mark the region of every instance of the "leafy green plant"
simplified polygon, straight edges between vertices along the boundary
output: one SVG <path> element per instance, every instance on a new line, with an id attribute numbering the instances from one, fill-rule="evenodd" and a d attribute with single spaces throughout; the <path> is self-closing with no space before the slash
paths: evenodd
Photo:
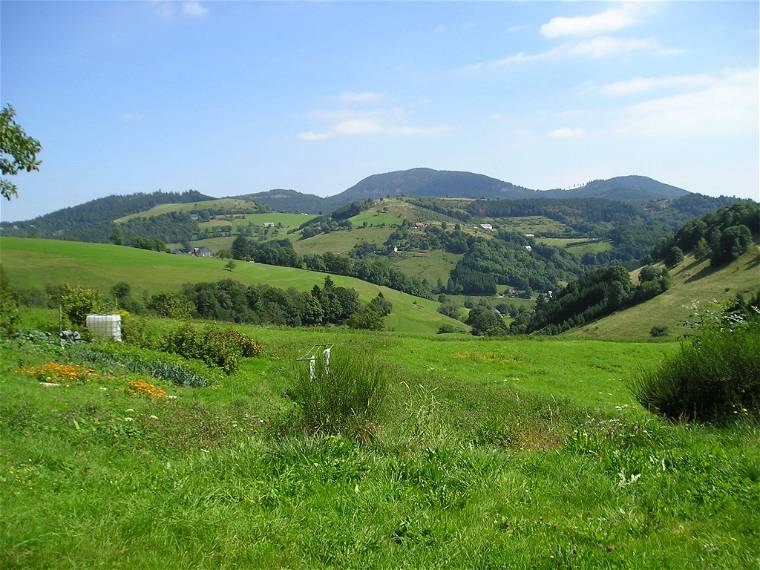
<path id="1" fill-rule="evenodd" d="M 310 432 L 325 433 L 345 433 L 352 436 L 366 436 L 371 433 L 372 427 L 387 393 L 389 383 L 394 374 L 391 368 L 376 361 L 372 356 L 341 348 L 333 351 L 328 366 L 320 354 L 314 361 L 313 375 L 308 362 L 298 362 L 294 373 L 294 383 L 289 393 L 294 402 L 299 406 L 304 427 Z"/>
<path id="2" fill-rule="evenodd" d="M 75 343 L 68 347 L 68 356 L 73 360 L 108 367 L 119 366 L 136 373 L 147 374 L 157 379 L 169 381 L 180 386 L 195 387 L 204 387 L 213 384 L 217 378 L 217 373 L 203 364 L 159 351 L 118 343 Z"/>
<path id="3" fill-rule="evenodd" d="M 185 357 L 201 360 L 211 366 L 216 366 L 223 369 L 226 374 L 233 374 L 238 368 L 242 357 L 256 356 L 261 353 L 261 344 L 247 336 L 236 331 L 210 326 L 199 328 L 188 323 L 175 328 L 167 334 L 162 343 L 162 347 L 165 351 L 179 354 Z"/>
<path id="4" fill-rule="evenodd" d="M 655 369 L 642 372 L 633 383 L 633 392 L 643 406 L 672 419 L 725 423 L 742 416 L 760 416 L 760 327 L 752 325 L 731 330 L 727 328 L 709 328 L 702 335 L 682 344 L 680 352 L 666 359 Z"/>
<path id="5" fill-rule="evenodd" d="M 668 327 L 661 325 L 654 325 L 650 330 L 650 336 L 655 337 L 663 337 L 668 335 Z"/>
<path id="6" fill-rule="evenodd" d="M 95 289 L 85 287 L 78 285 L 66 284 L 61 288 L 59 299 L 64 316 L 71 325 L 78 326 L 83 326 L 86 320 L 86 316 L 91 313 L 106 312 L 113 309 L 112 303 L 103 296 L 101 292 Z"/>

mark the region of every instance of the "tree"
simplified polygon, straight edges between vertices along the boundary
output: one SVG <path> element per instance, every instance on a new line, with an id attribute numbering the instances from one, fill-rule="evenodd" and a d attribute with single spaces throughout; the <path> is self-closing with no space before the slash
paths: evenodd
<path id="1" fill-rule="evenodd" d="M 381 330 L 384 328 L 383 321 L 383 317 L 371 309 L 353 313 L 348 321 L 348 325 L 350 328 L 370 330 Z"/>
<path id="2" fill-rule="evenodd" d="M 718 251 L 713 251 L 713 263 L 718 263 L 731 261 L 743 255 L 748 249 L 752 241 L 752 235 L 748 227 L 744 225 L 736 225 L 727 228 L 723 231 L 718 244 L 719 246 Z"/>
<path id="3" fill-rule="evenodd" d="M 124 235 L 123 230 L 118 226 L 113 229 L 110 239 L 114 245 L 123 245 Z"/>
<path id="4" fill-rule="evenodd" d="M 230 259 L 224 266 L 224 270 L 232 272 L 236 266 L 236 264 L 234 260 Z"/>
<path id="5" fill-rule="evenodd" d="M 709 257 L 710 253 L 710 247 L 705 238 L 704 237 L 700 237 L 694 249 L 694 255 L 697 260 L 701 261 Z"/>
<path id="6" fill-rule="evenodd" d="M 377 296 L 373 299 L 372 299 L 367 307 L 381 316 L 386 316 L 390 314 L 392 310 L 392 306 L 391 302 L 385 299 L 382 292 L 379 292 Z"/>
<path id="7" fill-rule="evenodd" d="M 7 176 L 15 175 L 22 171 L 31 172 L 39 169 L 40 162 L 37 158 L 37 154 L 41 151 L 41 144 L 35 139 L 27 135 L 20 125 L 15 122 L 15 111 L 12 106 L 6 105 L 0 112 L 0 174 Z M 17 186 L 9 180 L 0 179 L 0 195 L 8 200 L 17 195 Z"/>
<path id="8" fill-rule="evenodd" d="M 468 318 L 466 322 L 472 327 L 472 335 L 494 336 L 506 334 L 508 330 L 502 318 L 496 314 L 494 310 L 484 306 L 477 306 L 470 311 Z"/>
<path id="9" fill-rule="evenodd" d="M 671 268 L 679 264 L 684 258 L 684 254 L 682 249 L 677 246 L 673 246 L 667 252 L 664 260 L 667 267 Z"/>

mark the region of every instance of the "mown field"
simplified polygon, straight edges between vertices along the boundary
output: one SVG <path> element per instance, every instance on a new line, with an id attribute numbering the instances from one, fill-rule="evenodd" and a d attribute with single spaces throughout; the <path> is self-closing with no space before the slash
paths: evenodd
<path id="1" fill-rule="evenodd" d="M 206 388 L 181 388 L 150 378 L 168 397 L 130 396 L 126 383 L 138 377 L 117 367 L 102 369 L 88 383 L 49 388 L 23 373 L 23 368 L 67 357 L 49 346 L 2 342 L 0 386 L 0 566 L 18 568 L 302 567 L 307 568 L 756 568 L 760 561 L 760 431 L 750 424 L 723 429 L 665 423 L 641 410 L 625 386 L 639 367 L 652 365 L 676 348 L 674 343 L 626 343 L 568 340 L 453 340 L 346 331 L 237 327 L 263 341 L 264 355 L 244 360 L 240 371 Z M 298 409 L 286 395 L 296 357 L 315 344 L 333 342 L 335 351 L 372 353 L 398 370 L 373 429 L 361 439 L 307 434 L 297 428 Z M 54 327 L 57 316 L 48 310 L 26 313 L 24 327 Z M 173 326 L 169 321 L 152 321 L 157 331 Z"/>
<path id="2" fill-rule="evenodd" d="M 457 262 L 464 255 L 451 253 L 441 250 L 430 250 L 417 252 L 402 252 L 389 257 L 389 261 L 398 269 L 406 274 L 419 279 L 426 279 L 434 288 L 439 278 L 445 285 L 448 281 L 451 270 L 455 267 Z"/>
<path id="3" fill-rule="evenodd" d="M 710 267 L 709 261 L 698 262 L 690 255 L 681 263 L 670 271 L 673 283 L 670 289 L 646 302 L 615 313 L 583 327 L 567 332 L 564 336 L 591 338 L 620 339 L 647 339 L 652 326 L 666 326 L 670 337 L 675 338 L 688 332 L 684 324 L 694 312 L 697 305 L 715 301 L 722 302 L 733 297 L 738 293 L 749 295 L 755 294 L 760 288 L 760 246 L 755 245 L 751 250 L 735 261 L 718 269 Z"/>
<path id="4" fill-rule="evenodd" d="M 592 238 L 586 238 L 581 237 L 577 238 L 537 238 L 537 242 L 562 248 L 578 256 L 582 256 L 586 253 L 599 253 L 613 249 L 612 243 L 607 240 L 603 240 Z"/>
<path id="5" fill-rule="evenodd" d="M 304 254 L 324 253 L 329 252 L 345 255 L 356 245 L 362 242 L 373 243 L 380 246 L 386 241 L 393 230 L 391 227 L 358 227 L 351 230 L 340 230 L 314 236 L 304 240 L 293 240 L 293 246 L 297 253 Z"/>
<path id="6" fill-rule="evenodd" d="M 128 215 L 114 220 L 116 222 L 124 222 L 134 218 L 146 217 L 151 217 L 172 212 L 189 212 L 193 210 L 208 209 L 214 209 L 249 210 L 256 207 L 254 203 L 244 200 L 229 198 L 218 199 L 195 202 L 181 203 L 161 204 L 142 212 Z"/>
<path id="7" fill-rule="evenodd" d="M 307 214 L 272 212 L 266 213 L 247 214 L 242 218 L 234 218 L 227 220 L 221 218 L 217 218 L 199 224 L 201 228 L 214 227 L 224 225 L 232 225 L 236 232 L 240 226 L 245 226 L 251 223 L 262 226 L 266 223 L 281 224 L 283 232 L 296 227 L 317 216 Z"/>
<path id="8" fill-rule="evenodd" d="M 299 290 L 309 290 L 316 284 L 322 285 L 326 274 L 291 268 L 240 262 L 232 272 L 224 270 L 225 260 L 160 253 L 113 245 L 20 238 L 0 238 L 2 263 L 13 286 L 43 288 L 49 285 L 72 283 L 98 288 L 106 293 L 114 283 L 121 281 L 129 283 L 136 294 L 177 290 L 185 283 L 210 282 L 231 279 L 250 284 L 263 283 L 282 288 L 294 287 Z M 386 319 L 386 328 L 402 332 L 435 333 L 442 324 L 464 325 L 437 313 L 438 303 L 409 295 L 350 277 L 332 276 L 336 285 L 355 288 L 363 301 L 367 302 L 381 291 L 393 305 L 393 312 Z"/>

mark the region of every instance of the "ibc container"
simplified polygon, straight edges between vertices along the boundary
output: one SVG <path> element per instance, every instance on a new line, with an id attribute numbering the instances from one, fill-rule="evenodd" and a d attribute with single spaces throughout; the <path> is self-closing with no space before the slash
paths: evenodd
<path id="1" fill-rule="evenodd" d="M 117 314 L 102 315 L 94 314 L 89 314 L 86 318 L 86 326 L 92 337 L 98 339 L 106 339 L 120 341 L 122 340 L 121 333 L 121 315 Z"/>

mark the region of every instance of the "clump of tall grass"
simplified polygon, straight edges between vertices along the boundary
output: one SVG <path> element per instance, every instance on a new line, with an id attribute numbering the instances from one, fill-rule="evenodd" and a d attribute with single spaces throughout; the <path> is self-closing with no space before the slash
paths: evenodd
<path id="1" fill-rule="evenodd" d="M 760 326 L 756 325 L 737 328 L 711 328 L 703 331 L 701 335 L 683 343 L 678 353 L 665 359 L 657 368 L 640 373 L 632 385 L 634 394 L 643 406 L 672 419 L 718 423 L 726 423 L 740 417 L 760 418 Z"/>
<path id="2" fill-rule="evenodd" d="M 294 372 L 294 383 L 289 392 L 290 397 L 299 406 L 304 429 L 312 433 L 341 433 L 354 437 L 366 438 L 372 434 L 374 424 L 387 393 L 391 377 L 395 375 L 394 369 L 379 362 L 371 355 L 348 351 L 344 349 L 337 349 L 332 351 L 328 366 L 321 354 L 315 360 L 312 374 L 308 361 L 297 362 Z"/>

